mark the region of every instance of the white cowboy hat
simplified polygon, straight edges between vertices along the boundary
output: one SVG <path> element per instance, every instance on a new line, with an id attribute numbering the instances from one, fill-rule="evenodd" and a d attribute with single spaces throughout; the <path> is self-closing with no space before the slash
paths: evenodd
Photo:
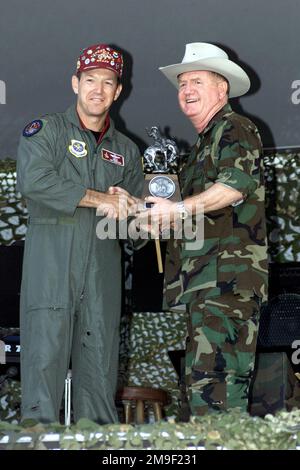
<path id="1" fill-rule="evenodd" d="M 197 43 L 186 44 L 185 54 L 181 63 L 171 65 L 159 68 L 166 77 L 170 80 L 173 85 L 178 88 L 178 82 L 177 77 L 184 72 L 195 71 L 213 71 L 223 76 L 228 80 L 230 87 L 229 97 L 237 97 L 247 93 L 250 87 L 250 79 L 243 69 L 238 65 L 230 60 L 229 59 L 227 53 L 213 44 L 197 42 Z"/>

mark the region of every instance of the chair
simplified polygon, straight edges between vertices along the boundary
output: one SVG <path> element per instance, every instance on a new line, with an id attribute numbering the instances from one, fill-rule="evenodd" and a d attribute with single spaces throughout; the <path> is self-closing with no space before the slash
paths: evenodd
<path id="1" fill-rule="evenodd" d="M 147 408 L 147 405 L 152 407 L 154 414 L 155 421 L 161 420 L 163 416 L 163 412 L 162 407 L 168 403 L 168 393 L 160 389 L 141 387 L 133 387 L 129 386 L 123 388 L 117 392 L 116 400 L 122 402 L 124 409 L 124 419 L 126 424 L 132 423 L 132 410 L 135 409 L 135 424 L 141 424 L 145 423 L 145 412 Z"/>

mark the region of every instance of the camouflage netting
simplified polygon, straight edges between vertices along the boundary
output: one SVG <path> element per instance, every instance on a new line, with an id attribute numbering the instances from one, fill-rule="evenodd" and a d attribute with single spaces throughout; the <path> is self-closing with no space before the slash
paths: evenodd
<path id="1" fill-rule="evenodd" d="M 270 260 L 278 263 L 289 262 L 300 262 L 300 200 L 299 196 L 300 188 L 300 152 L 298 148 L 292 152 L 289 150 L 285 150 L 274 152 L 269 151 L 265 152 L 266 182 L 266 209 Z"/>
<path id="2" fill-rule="evenodd" d="M 18 424 L 20 420 L 21 391 L 20 382 L 16 380 L 6 379 L 0 386 L 0 422 L 8 422 L 14 424 Z M 0 384 L 4 378 L 4 374 L 0 376 Z"/>
<path id="3" fill-rule="evenodd" d="M 0 244 L 10 245 L 16 241 L 24 239 L 26 231 L 26 221 L 28 216 L 26 207 L 20 193 L 16 191 L 16 163 L 12 160 L 0 161 L 0 215 L 1 213 L 0 222 Z"/>
<path id="4" fill-rule="evenodd" d="M 134 386 L 139 386 L 159 388 L 169 391 L 171 404 L 165 408 L 166 415 L 177 415 L 177 403 L 180 398 L 178 384 L 178 377 L 168 356 L 168 350 L 177 350 L 184 349 L 185 333 L 185 317 L 184 313 L 178 313 L 164 312 L 158 313 L 145 312 L 141 313 L 133 313 L 128 322 L 124 321 L 122 325 L 121 336 L 120 366 L 120 378 L 123 384 Z M 125 330 L 129 328 L 129 332 L 125 341 Z"/>
<path id="5" fill-rule="evenodd" d="M 168 357 L 167 352 L 172 349 L 182 349 L 184 344 L 185 328 L 185 321 L 184 314 L 167 312 L 153 313 L 131 313 L 129 294 L 131 287 L 130 250 L 127 250 L 125 261 L 127 298 L 125 312 L 122 319 L 121 330 L 120 370 L 120 383 L 124 384 L 149 386 L 161 388 L 167 390 L 172 398 L 172 402 L 166 409 L 168 416 L 176 416 L 178 411 L 177 402 L 179 397 L 178 378 Z M 270 262 L 281 262 L 300 261 L 300 212 L 299 203 L 300 167 L 299 163 L 300 151 L 265 152 L 267 197 L 266 205 L 270 250 Z M 26 230 L 27 211 L 20 194 L 16 190 L 16 183 L 15 160 L 0 161 L 0 244 L 9 245 L 24 238 Z M 20 390 L 18 382 L 9 379 L 0 391 L 0 419 L 16 423 L 19 417 Z"/>
<path id="6" fill-rule="evenodd" d="M 165 422 L 137 426 L 127 425 L 109 425 L 101 426 L 85 419 L 80 420 L 76 425 L 69 428 L 55 424 L 45 426 L 31 422 L 26 428 L 7 423 L 0 423 L 0 450 L 16 450 L 20 449 L 39 450 L 55 449 L 76 450 L 85 449 L 89 450 L 122 449 L 128 450 L 137 449 L 149 449 L 172 450 L 186 449 L 195 450 L 293 450 L 300 449 L 300 410 L 295 410 L 289 413 L 281 411 L 277 416 L 267 415 L 264 419 L 251 417 L 246 413 L 240 413 L 237 409 L 230 412 L 193 418 L 187 423 L 177 423 L 172 420 Z M 101 458 L 97 455 L 98 464 Z"/>

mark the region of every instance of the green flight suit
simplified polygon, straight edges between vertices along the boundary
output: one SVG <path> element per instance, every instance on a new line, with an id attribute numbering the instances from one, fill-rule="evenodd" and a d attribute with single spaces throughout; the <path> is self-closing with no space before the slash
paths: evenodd
<path id="1" fill-rule="evenodd" d="M 82 129 L 74 105 L 65 112 L 49 115 L 37 121 L 41 128 L 36 132 L 23 132 L 18 151 L 17 174 L 18 188 L 26 199 L 29 215 L 29 221 L 24 254 L 20 317 L 21 345 L 22 417 L 35 419 L 42 422 L 58 421 L 66 374 L 72 358 L 72 374 L 73 406 L 75 422 L 84 416 L 101 424 L 118 421 L 114 401 L 118 364 L 119 326 L 121 303 L 121 249 L 118 239 L 100 240 L 96 235 L 96 226 L 99 219 L 94 208 L 76 207 L 88 188 L 104 192 L 113 185 L 122 187 L 134 195 L 140 196 L 143 183 L 142 165 L 139 150 L 131 140 L 116 130 L 111 119 L 109 128 L 98 145 L 92 131 Z"/>

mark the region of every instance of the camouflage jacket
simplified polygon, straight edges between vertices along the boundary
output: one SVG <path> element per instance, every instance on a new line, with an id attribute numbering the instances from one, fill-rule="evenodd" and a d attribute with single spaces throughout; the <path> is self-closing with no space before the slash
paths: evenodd
<path id="1" fill-rule="evenodd" d="M 245 200 L 240 204 L 209 212 L 204 215 L 204 242 L 202 248 L 197 240 L 188 243 L 184 240 L 170 240 L 167 247 L 165 285 L 165 307 L 172 307 L 190 302 L 197 296 L 217 296 L 230 290 L 255 292 L 263 301 L 267 299 L 267 248 L 264 199 L 265 195 L 264 182 L 264 172 L 261 141 L 257 128 L 249 119 L 233 112 L 228 103 L 213 118 L 201 134 L 186 163 L 181 172 L 180 177 L 183 198 L 201 193 L 215 183 L 222 183 L 237 190 L 243 194 Z M 198 243 L 199 249 L 195 246 L 190 250 L 191 243 Z"/>

